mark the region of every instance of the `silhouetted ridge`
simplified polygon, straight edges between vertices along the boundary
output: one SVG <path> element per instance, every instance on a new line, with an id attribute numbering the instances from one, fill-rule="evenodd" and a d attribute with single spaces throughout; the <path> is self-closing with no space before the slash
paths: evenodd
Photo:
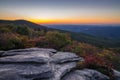
<path id="1" fill-rule="evenodd" d="M 0 24 L 13 24 L 19 26 L 17 25 L 22 26 L 27 26 L 34 29 L 49 29 L 47 27 L 40 25 L 37 24 L 26 20 L 0 20 Z"/>

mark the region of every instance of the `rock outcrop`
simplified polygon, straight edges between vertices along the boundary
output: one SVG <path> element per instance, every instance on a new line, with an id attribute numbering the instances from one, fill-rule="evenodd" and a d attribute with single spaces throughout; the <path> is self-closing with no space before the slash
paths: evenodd
<path id="1" fill-rule="evenodd" d="M 79 70 L 75 70 L 75 68 L 77 64 L 78 61 L 82 61 L 85 60 L 81 57 L 80 57 L 73 53 L 67 52 L 59 52 L 53 49 L 35 48 L 28 48 L 26 49 L 21 49 L 5 51 L 0 51 L 0 80 L 109 80 L 109 77 L 97 71 L 88 69 Z M 120 76 L 119 77 L 119 72 L 116 72 L 115 70 L 116 78 L 117 76 L 116 80 L 119 80 Z"/>

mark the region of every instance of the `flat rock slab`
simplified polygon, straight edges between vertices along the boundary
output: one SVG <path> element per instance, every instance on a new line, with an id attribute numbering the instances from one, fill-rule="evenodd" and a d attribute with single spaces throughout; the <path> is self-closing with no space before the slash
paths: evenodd
<path id="1" fill-rule="evenodd" d="M 60 80 L 62 76 L 71 70 L 76 67 L 77 60 L 78 61 L 82 60 L 82 58 L 77 56 L 76 54 L 67 52 L 57 52 L 56 50 L 52 49 L 36 48 L 28 48 L 26 49 L 21 49 L 6 51 L 1 51 L 0 64 L 0 80 L 46 80 Z"/>
<path id="2" fill-rule="evenodd" d="M 109 80 L 109 77 L 95 70 L 87 69 L 80 70 L 76 70 L 76 66 L 78 61 L 84 61 L 84 59 L 83 58 L 78 56 L 74 53 L 68 52 L 59 52 L 53 49 L 37 48 L 29 48 L 25 49 L 20 49 L 5 51 L 0 51 L 0 80 Z M 113 70 L 115 75 L 115 80 L 120 80 L 120 72 Z"/>

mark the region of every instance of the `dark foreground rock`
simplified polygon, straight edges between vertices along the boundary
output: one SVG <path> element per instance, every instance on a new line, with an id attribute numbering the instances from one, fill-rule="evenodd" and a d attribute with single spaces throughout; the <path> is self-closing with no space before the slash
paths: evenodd
<path id="1" fill-rule="evenodd" d="M 77 64 L 78 61 L 83 61 L 83 58 L 77 56 L 76 54 L 68 52 L 59 52 L 53 49 L 35 48 L 28 48 L 26 49 L 22 49 L 6 51 L 1 51 L 0 54 L 0 80 L 109 80 L 109 77 L 97 71 L 88 69 L 79 70 L 75 70 L 75 68 Z M 116 80 L 120 80 L 120 73 L 114 70 L 114 74 L 116 75 Z"/>

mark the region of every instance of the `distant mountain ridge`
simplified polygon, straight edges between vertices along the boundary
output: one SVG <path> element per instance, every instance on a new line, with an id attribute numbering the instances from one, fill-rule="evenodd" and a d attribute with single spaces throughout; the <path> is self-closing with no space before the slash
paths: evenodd
<path id="1" fill-rule="evenodd" d="M 0 24 L 12 24 L 20 26 L 29 26 L 30 28 L 37 29 L 47 29 L 47 27 L 42 25 L 39 25 L 35 23 L 25 20 L 0 20 Z"/>
<path id="2" fill-rule="evenodd" d="M 75 32 L 79 32 L 88 34 L 99 37 L 103 37 L 111 39 L 117 39 L 115 40 L 119 39 L 120 41 L 120 25 L 45 25 L 51 28 L 59 29 L 64 30 Z"/>

